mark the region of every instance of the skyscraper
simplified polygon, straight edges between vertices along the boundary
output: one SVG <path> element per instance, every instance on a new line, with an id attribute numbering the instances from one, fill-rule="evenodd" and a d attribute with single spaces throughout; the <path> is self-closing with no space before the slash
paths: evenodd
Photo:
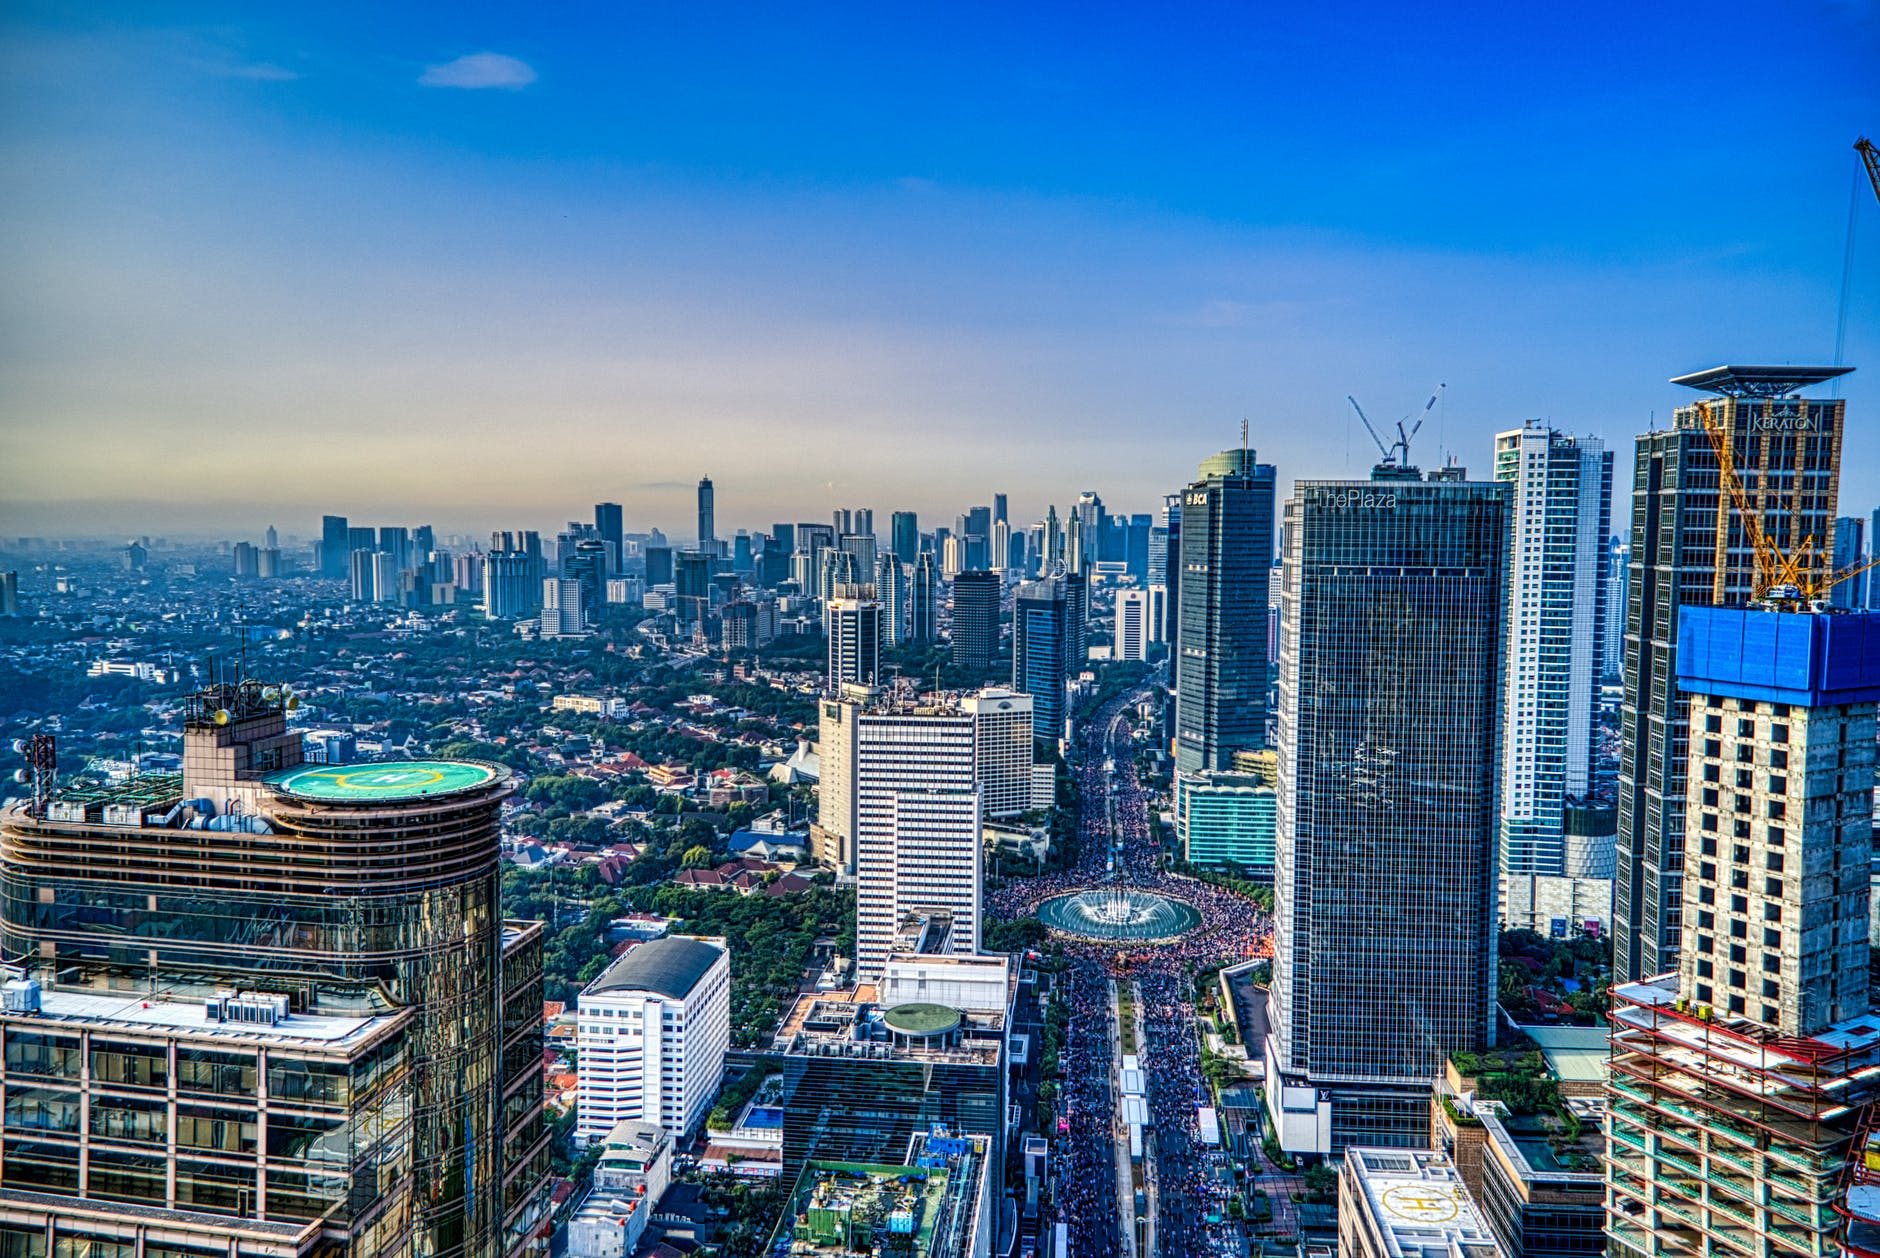
<path id="1" fill-rule="evenodd" d="M 549 577 L 544 578 L 541 617 L 541 635 L 546 638 L 584 635 L 587 631 L 587 613 L 584 583 L 576 579 Z"/>
<path id="2" fill-rule="evenodd" d="M 595 506 L 594 528 L 607 547 L 608 570 L 606 576 L 618 575 L 624 572 L 623 525 L 622 506 L 616 503 L 600 503 Z"/>
<path id="3" fill-rule="evenodd" d="M 1002 581 L 998 572 L 968 570 L 955 575 L 951 587 L 951 660 L 957 667 L 982 669 L 990 665 L 997 652 Z"/>
<path id="4" fill-rule="evenodd" d="M 909 592 L 909 641 L 916 643 L 931 643 L 938 638 L 938 598 L 939 576 L 932 551 L 922 551 L 916 557 Z"/>
<path id="5" fill-rule="evenodd" d="M 0 947 L 29 970 L 1 1010 L 8 1137 L 0 1146 L 0 1193 L 9 1240 L 27 1252 L 65 1253 L 145 1235 L 169 1254 L 339 1255 L 405 1253 L 450 1258 L 516 1258 L 546 1218 L 549 1135 L 541 1116 L 541 925 L 500 919 L 499 808 L 511 789 L 508 769 L 485 763 L 401 760 L 353 767 L 301 763 L 302 737 L 286 725 L 292 697 L 253 681 L 199 692 L 186 706 L 182 774 L 135 777 L 113 795 L 16 803 L 0 816 Z M 50 1238 L 35 1251 L 20 1236 Z"/>
<path id="6" fill-rule="evenodd" d="M 1179 659 L 1179 603 L 1181 583 L 1181 493 L 1165 495 L 1163 511 L 1163 524 L 1167 534 L 1165 544 L 1165 560 L 1161 584 L 1166 588 L 1166 604 L 1162 633 L 1163 639 L 1169 644 L 1171 659 Z"/>
<path id="7" fill-rule="evenodd" d="M 1880 1037 L 1869 1004 L 1868 899 L 1873 801 L 1876 699 L 1880 697 L 1880 616 L 1687 606 L 1678 620 L 1677 686 L 1687 697 L 1690 740 L 1678 971 L 1612 987 L 1612 1058 L 1608 1086 L 1607 1235 L 1614 1258 L 1719 1254 L 1733 1248 L 1769 1256 L 1865 1253 L 1880 1211 L 1873 1189 L 1874 1144 L 1858 1144 L 1880 1090 Z"/>
<path id="8" fill-rule="evenodd" d="M 699 481 L 697 489 L 697 528 L 699 549 L 709 551 L 716 549 L 714 490 L 711 479 L 707 476 Z"/>
<path id="9" fill-rule="evenodd" d="M 1749 596 L 1754 557 L 1739 514 L 1718 483 L 1718 460 L 1702 421 L 1707 414 L 1725 435 L 1747 500 L 1760 503 L 1766 533 L 1792 549 L 1809 535 L 1825 543 L 1837 513 L 1839 460 L 1845 403 L 1837 399 L 1805 399 L 1798 392 L 1851 369 L 1728 366 L 1677 378 L 1672 382 L 1712 395 L 1675 411 L 1673 428 L 1639 436 L 1635 454 L 1624 695 L 1621 712 L 1617 857 L 1613 915 L 1615 980 L 1644 978 L 1676 968 L 1681 924 L 1685 780 L 1688 737 L 1686 702 L 1674 683 L 1677 665 L 1677 618 L 1681 608 L 1693 605 L 1741 606 Z"/>
<path id="10" fill-rule="evenodd" d="M 1854 572 L 1852 577 L 1833 586 L 1830 591 L 1830 605 L 1844 609 L 1863 608 L 1867 606 L 1867 587 L 1870 573 L 1858 570 L 1866 558 L 1865 521 L 1862 517 L 1838 517 L 1835 522 L 1832 556 L 1832 569 L 1835 573 Z"/>
<path id="11" fill-rule="evenodd" d="M 349 573 L 351 546 L 347 516 L 325 515 L 322 522 L 321 549 L 321 576 L 330 579 L 345 579 Z"/>
<path id="12" fill-rule="evenodd" d="M 1002 493 L 994 493 L 991 513 L 992 523 L 1009 523 L 1008 494 Z"/>
<path id="13" fill-rule="evenodd" d="M 909 511 L 895 511 L 891 517 L 891 549 L 897 561 L 904 565 L 913 565 L 920 550 L 920 536 L 917 513 Z"/>
<path id="14" fill-rule="evenodd" d="M 878 556 L 875 568 L 874 581 L 877 596 L 882 608 L 881 624 L 882 646 L 891 648 L 898 646 L 907 639 L 907 582 L 903 568 L 891 553 Z"/>
<path id="15" fill-rule="evenodd" d="M 1430 1085 L 1451 1053 L 1493 1042 L 1496 983 L 1495 841 L 1507 594 L 1508 489 L 1498 484 L 1418 481 L 1415 470 L 1383 466 L 1370 481 L 1300 481 L 1286 507 L 1277 747 L 1276 929 L 1265 1095 L 1281 1143 L 1290 1150 L 1336 1154 L 1349 1144 L 1417 1146 L 1428 1139 Z M 1184 502 L 1184 529 L 1203 529 L 1192 490 Z M 1184 626 L 1184 650 L 1196 637 Z"/>
<path id="16" fill-rule="evenodd" d="M 839 692 L 842 686 L 851 684 L 873 686 L 879 677 L 882 609 L 870 585 L 839 585 L 825 605 L 824 614 L 827 639 L 827 690 L 832 693 Z"/>
<path id="17" fill-rule="evenodd" d="M 1066 578 L 1054 577 L 1020 586 L 1015 595 L 1013 627 L 1013 689 L 1033 697 L 1033 737 L 1055 743 L 1063 737 L 1067 712 L 1066 684 L 1070 674 L 1071 627 Z"/>
<path id="18" fill-rule="evenodd" d="M 1275 469 L 1256 462 L 1252 449 L 1227 450 L 1202 462 L 1199 479 L 1183 492 L 1181 518 L 1180 642 L 1175 668 L 1177 686 L 1175 760 L 1179 773 L 1231 768 L 1233 752 L 1265 746 L 1267 705 L 1266 621 L 1274 544 Z"/>
<path id="19" fill-rule="evenodd" d="M 1605 622 L 1601 668 L 1602 678 L 1620 678 L 1623 674 L 1625 653 L 1626 627 L 1628 623 L 1628 580 L 1630 545 L 1622 538 L 1614 534 L 1608 541 Z"/>
<path id="20" fill-rule="evenodd" d="M 1564 812 L 1568 798 L 1585 796 L 1591 784 L 1595 732 L 1594 713 L 1604 644 L 1607 546 L 1612 458 L 1597 438 L 1573 438 L 1532 422 L 1495 438 L 1495 479 L 1510 486 L 1512 518 L 1509 573 L 1508 664 L 1503 706 L 1506 725 L 1501 775 L 1500 876 L 1565 876 Z"/>
<path id="21" fill-rule="evenodd" d="M 672 585 L 674 581 L 674 559 L 672 549 L 668 547 L 648 546 L 643 549 L 646 583 L 649 588 L 661 585 Z"/>
<path id="22" fill-rule="evenodd" d="M 1150 601 L 1147 591 L 1125 589 L 1116 594 L 1115 655 L 1119 660 L 1145 660 L 1150 639 L 1149 617 Z"/>

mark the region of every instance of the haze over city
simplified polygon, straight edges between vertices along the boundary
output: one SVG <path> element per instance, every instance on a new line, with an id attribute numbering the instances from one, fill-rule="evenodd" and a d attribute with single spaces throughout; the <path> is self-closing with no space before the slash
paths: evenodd
<path id="1" fill-rule="evenodd" d="M 318 6 L 144 5 L 115 9 L 25 3 L 1 18 L 0 204 L 0 426 L 10 471 L 0 530 L 39 534 L 310 532 L 323 509 L 472 530 L 566 519 L 571 504 L 618 499 L 635 527 L 683 525 L 697 476 L 715 478 L 724 528 L 759 527 L 865 501 L 941 514 L 1002 488 L 1026 521 L 1084 487 L 1143 510 L 1249 421 L 1253 445 L 1283 478 L 1364 474 L 1375 454 L 1344 398 L 1388 422 L 1448 385 L 1414 453 L 1485 469 L 1492 433 L 1531 418 L 1623 448 L 1682 400 L 1666 377 L 1726 362 L 1831 360 L 1854 162 L 1848 144 L 1880 114 L 1880 21 L 1867 3 L 1785 5 L 1780 38 L 1760 36 L 1766 5 L 1453 9 L 1388 22 L 1389 7 L 963 10 L 912 18 L 852 7 L 801 14 Z M 1865 416 L 1880 365 L 1880 213 L 1866 204 L 1855 248 L 1841 394 Z M 1880 441 L 1859 421 L 1847 433 L 1841 502 L 1857 511 L 1880 498 Z"/>

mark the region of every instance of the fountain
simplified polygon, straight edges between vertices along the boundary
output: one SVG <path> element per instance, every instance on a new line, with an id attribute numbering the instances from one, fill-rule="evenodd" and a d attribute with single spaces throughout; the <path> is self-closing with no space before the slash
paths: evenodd
<path id="1" fill-rule="evenodd" d="M 1174 938 L 1201 924 L 1201 914 L 1187 903 L 1165 896 L 1115 884 L 1051 898 L 1039 906 L 1036 917 L 1050 928 L 1105 942 L 1128 943 L 1158 942 Z"/>

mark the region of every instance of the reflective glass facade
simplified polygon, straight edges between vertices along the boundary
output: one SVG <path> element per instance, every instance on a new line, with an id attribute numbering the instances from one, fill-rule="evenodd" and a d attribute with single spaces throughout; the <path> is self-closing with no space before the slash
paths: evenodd
<path id="1" fill-rule="evenodd" d="M 1279 690 L 1274 1029 L 1280 1067 L 1307 1075 L 1314 1084 L 1426 1084 L 1442 1070 L 1447 1053 L 1493 1040 L 1494 858 L 1505 600 L 1507 492 L 1494 484 L 1378 479 L 1370 482 L 1301 482 L 1286 508 L 1281 674 Z"/>

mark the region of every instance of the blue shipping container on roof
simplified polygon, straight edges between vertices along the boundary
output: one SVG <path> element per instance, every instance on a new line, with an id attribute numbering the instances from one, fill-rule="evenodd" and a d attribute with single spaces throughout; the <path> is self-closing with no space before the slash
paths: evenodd
<path id="1" fill-rule="evenodd" d="M 1688 606 L 1679 615 L 1678 680 L 1683 692 L 1812 707 L 1880 700 L 1880 614 L 1857 612 L 1839 614 L 1780 612 L 1755 609 Z"/>

